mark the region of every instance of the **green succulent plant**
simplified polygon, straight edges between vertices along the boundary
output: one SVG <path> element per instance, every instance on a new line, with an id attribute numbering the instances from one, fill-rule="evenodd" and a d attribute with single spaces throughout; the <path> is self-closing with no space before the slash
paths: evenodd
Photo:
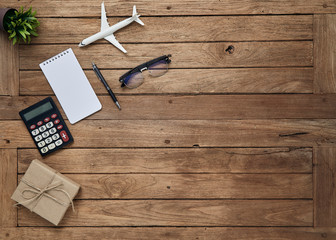
<path id="1" fill-rule="evenodd" d="M 35 18 L 36 12 L 36 11 L 32 12 L 32 8 L 31 7 L 26 11 L 25 12 L 22 6 L 18 11 L 16 10 L 6 16 L 5 17 L 4 22 L 4 26 L 7 31 L 9 34 L 9 39 L 13 41 L 13 45 L 20 42 L 22 40 L 26 43 L 30 43 L 31 41 L 31 36 L 38 36 L 36 29 L 40 24 L 38 20 Z"/>

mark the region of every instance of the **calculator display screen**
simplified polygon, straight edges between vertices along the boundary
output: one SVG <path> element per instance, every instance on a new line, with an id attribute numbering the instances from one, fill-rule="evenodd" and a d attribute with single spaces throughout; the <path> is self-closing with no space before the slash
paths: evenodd
<path id="1" fill-rule="evenodd" d="M 24 114 L 23 113 L 23 117 L 24 117 L 26 121 L 28 121 L 43 113 L 48 111 L 52 109 L 53 109 L 52 104 L 49 102 L 48 102 L 32 110 L 31 111 Z"/>

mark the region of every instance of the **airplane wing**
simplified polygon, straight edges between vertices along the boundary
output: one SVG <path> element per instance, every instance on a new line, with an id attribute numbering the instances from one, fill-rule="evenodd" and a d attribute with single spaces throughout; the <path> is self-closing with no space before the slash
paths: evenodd
<path id="1" fill-rule="evenodd" d="M 125 53 L 127 53 L 127 52 L 122 46 L 116 39 L 113 34 L 112 34 L 108 36 L 104 38 L 104 39 L 108 41 L 120 50 Z"/>
<path id="2" fill-rule="evenodd" d="M 102 31 L 109 27 L 109 24 L 107 20 L 105 8 L 104 3 L 104 1 L 101 5 L 101 31 Z"/>

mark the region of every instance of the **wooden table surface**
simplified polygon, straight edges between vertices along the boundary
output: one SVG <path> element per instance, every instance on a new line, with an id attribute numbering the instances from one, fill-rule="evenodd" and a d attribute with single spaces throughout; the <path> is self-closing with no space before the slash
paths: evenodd
<path id="1" fill-rule="evenodd" d="M 135 3 L 145 27 L 134 23 L 116 33 L 116 37 L 129 52 L 125 55 L 103 39 L 82 49 L 77 46 L 78 42 L 100 30 L 100 1 L 50 0 L 0 0 L 0 7 L 32 6 L 41 24 L 38 30 L 39 36 L 29 45 L 12 46 L 3 32 L 0 36 L 0 239 L 237 239 L 294 240 L 336 239 L 336 2 L 332 0 L 256 0 L 234 1 L 174 0 L 104 1 L 110 25 L 131 15 Z M 54 95 L 39 67 L 38 63 L 71 46 L 103 106 L 101 111 L 74 125 L 67 123 L 74 138 L 74 144 L 42 159 L 18 114 L 19 111 L 48 96 Z M 59 227 L 54 227 L 42 218 L 22 207 L 15 208 L 10 197 L 30 163 L 35 157 L 79 183 L 82 189 L 75 199 L 76 214 L 69 209 Z M 151 78 L 146 72 L 145 83 L 135 90 L 121 89 L 117 78 L 129 69 L 163 54 L 172 54 L 170 69 L 163 77 Z M 90 67 L 92 60 L 99 66 L 122 106 L 122 112 L 118 110 Z"/>

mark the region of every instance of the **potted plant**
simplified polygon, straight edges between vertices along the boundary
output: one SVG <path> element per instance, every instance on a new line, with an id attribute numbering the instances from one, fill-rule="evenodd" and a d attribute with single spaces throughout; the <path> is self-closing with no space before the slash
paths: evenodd
<path id="1" fill-rule="evenodd" d="M 18 11 L 14 9 L 10 8 L 4 8 L 0 9 L 0 29 L 9 33 L 9 39 L 13 41 L 13 45 L 20 42 L 22 39 L 26 43 L 30 43 L 31 39 L 31 36 L 38 36 L 36 29 L 40 24 L 38 20 L 35 17 L 36 11 L 32 12 L 32 8 L 30 8 L 25 12 L 22 6 Z"/>

